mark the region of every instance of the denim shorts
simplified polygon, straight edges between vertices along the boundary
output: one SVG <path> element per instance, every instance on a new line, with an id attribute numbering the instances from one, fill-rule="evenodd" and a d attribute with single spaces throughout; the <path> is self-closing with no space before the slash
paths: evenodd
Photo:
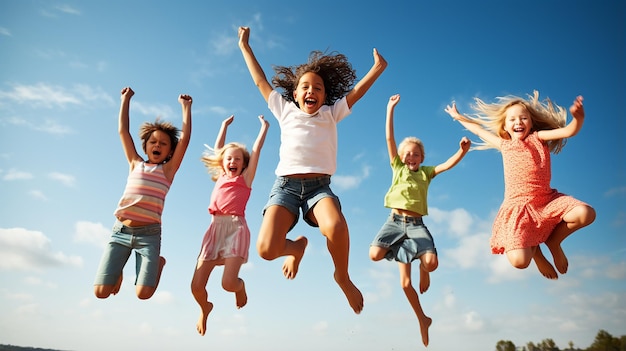
<path id="1" fill-rule="evenodd" d="M 112 235 L 104 250 L 95 279 L 94 285 L 115 285 L 119 278 L 132 250 L 135 250 L 136 268 L 136 274 L 135 285 L 155 287 L 157 282 L 159 263 L 161 240 L 161 224 L 157 223 L 139 227 L 130 227 L 123 225 L 120 221 L 116 221 L 112 230 Z"/>
<path id="2" fill-rule="evenodd" d="M 275 181 L 270 193 L 268 201 L 263 210 L 263 215 L 268 207 L 277 205 L 285 208 L 295 215 L 295 219 L 289 230 L 291 230 L 298 222 L 300 208 L 303 216 L 306 223 L 313 227 L 318 226 L 307 218 L 308 211 L 313 208 L 317 202 L 324 198 L 330 197 L 334 199 L 341 209 L 339 198 L 330 190 L 331 176 L 323 176 L 311 178 L 292 178 L 279 176 Z"/>
<path id="3" fill-rule="evenodd" d="M 426 252 L 437 253 L 432 236 L 420 217 L 410 217 L 392 213 L 379 231 L 371 244 L 373 246 L 389 249 L 385 256 L 386 260 L 393 260 L 405 263 L 409 263 L 418 258 Z"/>

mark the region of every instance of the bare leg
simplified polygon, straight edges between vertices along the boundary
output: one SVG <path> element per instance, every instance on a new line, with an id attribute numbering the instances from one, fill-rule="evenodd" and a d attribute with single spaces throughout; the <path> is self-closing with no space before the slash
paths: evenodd
<path id="1" fill-rule="evenodd" d="M 154 287 L 151 286 L 137 285 L 136 290 L 137 297 L 140 299 L 148 299 L 153 296 L 158 286 L 163 268 L 166 263 L 165 257 L 159 256 L 159 263 L 156 282 Z"/>
<path id="2" fill-rule="evenodd" d="M 534 254 L 533 259 L 538 269 L 543 276 L 549 279 L 558 279 L 558 275 L 554 267 L 547 260 L 543 254 L 541 250 L 540 246 L 537 246 Z"/>
<path id="3" fill-rule="evenodd" d="M 575 231 L 590 224 L 595 220 L 596 214 L 594 209 L 586 205 L 581 205 L 574 208 L 565 214 L 562 221 L 556 226 L 549 238 L 545 242 L 553 257 L 556 268 L 561 274 L 565 274 L 568 269 L 568 261 L 561 247 L 562 241 Z"/>
<path id="4" fill-rule="evenodd" d="M 122 282 L 123 280 L 123 273 L 120 273 L 120 276 L 118 280 L 114 286 L 111 292 L 111 294 L 115 295 L 120 291 Z"/>
<path id="5" fill-rule="evenodd" d="M 282 267 L 283 272 L 284 276 L 288 279 L 293 279 L 295 278 L 299 268 L 299 265 L 304 254 L 308 242 L 307 238 L 303 236 L 299 236 L 296 240 L 292 242 L 296 252 L 294 255 L 290 255 L 286 257 Z"/>
<path id="6" fill-rule="evenodd" d="M 283 273 L 287 279 L 294 279 L 297 274 L 301 260 L 304 254 L 307 245 L 307 241 L 305 237 L 300 237 L 293 241 L 286 238 L 287 233 L 296 217 L 284 207 L 276 205 L 268 208 L 265 213 L 263 219 L 257 242 L 257 250 L 260 256 L 267 260 L 273 260 L 279 257 L 286 256 L 285 262 L 282 267 Z"/>
<path id="7" fill-rule="evenodd" d="M 313 221 L 318 224 L 321 232 L 327 239 L 327 247 L 332 258 L 335 266 L 334 278 L 346 297 L 352 309 L 358 314 L 363 310 L 363 295 L 350 279 L 348 271 L 349 251 L 350 242 L 349 237 L 348 227 L 344 217 L 340 210 L 336 201 L 331 198 L 324 198 L 318 202 L 308 214 Z"/>
<path id="8" fill-rule="evenodd" d="M 438 259 L 436 253 L 428 252 L 423 254 L 420 258 L 420 283 L 419 287 L 422 294 L 427 291 L 430 285 L 430 277 L 429 273 L 435 270 L 438 266 Z"/>
<path id="9" fill-rule="evenodd" d="M 236 305 L 238 309 L 244 307 L 247 302 L 247 295 L 244 281 L 239 276 L 240 267 L 243 265 L 243 258 L 239 257 L 234 257 L 230 258 L 225 258 L 224 269 L 222 280 L 222 287 L 227 291 L 235 293 Z"/>
<path id="10" fill-rule="evenodd" d="M 201 308 L 201 312 L 198 320 L 196 326 L 198 333 L 203 336 L 206 332 L 207 319 L 213 308 L 213 304 L 208 299 L 208 295 L 206 287 L 209 277 L 215 265 L 215 261 L 198 261 L 194 273 L 191 284 L 191 288 L 194 298 Z"/>
<path id="11" fill-rule="evenodd" d="M 425 315 L 420 303 L 418 294 L 412 285 L 411 278 L 411 264 L 399 263 L 400 279 L 402 288 L 406 296 L 418 319 L 423 345 L 428 347 L 429 341 L 429 333 L 428 335 L 429 328 L 432 323 L 432 319 Z"/>
<path id="12" fill-rule="evenodd" d="M 521 249 L 516 249 L 510 250 L 506 252 L 507 257 L 512 266 L 519 269 L 524 269 L 528 267 L 530 263 L 533 258 L 534 252 L 534 248 L 523 248 Z"/>

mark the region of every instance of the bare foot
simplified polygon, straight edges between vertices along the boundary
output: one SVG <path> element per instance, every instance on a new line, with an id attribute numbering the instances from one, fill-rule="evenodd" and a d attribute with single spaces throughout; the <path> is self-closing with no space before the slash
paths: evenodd
<path id="1" fill-rule="evenodd" d="M 247 295 L 244 282 L 241 278 L 242 286 L 242 287 L 239 291 L 235 292 L 236 301 L 236 305 L 238 309 L 239 309 L 243 307 L 247 304 Z"/>
<path id="2" fill-rule="evenodd" d="M 296 277 L 300 263 L 304 254 L 308 241 L 305 236 L 299 236 L 293 243 L 297 246 L 298 250 L 297 254 L 286 257 L 282 268 L 284 276 L 288 279 L 293 279 Z"/>
<path id="3" fill-rule="evenodd" d="M 212 303 L 207 301 L 206 305 L 202 306 L 201 309 L 201 313 L 196 326 L 198 333 L 202 336 L 204 336 L 206 331 L 207 320 L 209 315 L 213 308 L 213 304 Z"/>
<path id="4" fill-rule="evenodd" d="M 556 271 L 550 262 L 546 259 L 538 245 L 533 258 L 533 259 L 538 269 L 543 276 L 549 279 L 558 279 L 558 275 Z"/>
<path id="5" fill-rule="evenodd" d="M 430 285 L 430 283 L 429 272 L 424 270 L 420 264 L 420 284 L 419 282 L 420 293 L 422 294 L 427 291 Z"/>
<path id="6" fill-rule="evenodd" d="M 120 276 L 118 280 L 114 286 L 111 292 L 111 294 L 116 295 L 120 290 L 123 278 L 123 273 L 120 273 Z"/>
<path id="7" fill-rule="evenodd" d="M 547 240 L 546 243 L 553 257 L 555 267 L 561 274 L 565 274 L 568 269 L 568 260 L 563 251 L 560 244 L 550 244 Z"/>
<path id="8" fill-rule="evenodd" d="M 356 314 L 360 314 L 364 306 L 363 298 L 362 294 L 359 289 L 355 286 L 349 278 L 344 281 L 340 281 L 335 274 L 335 279 L 337 283 L 340 287 L 348 300 L 350 305 Z"/>
<path id="9" fill-rule="evenodd" d="M 424 346 L 428 346 L 429 342 L 429 333 L 428 335 L 429 328 L 432 323 L 432 319 L 429 317 L 425 317 L 425 321 L 419 320 L 420 330 L 420 332 L 422 337 L 422 341 L 424 345 Z"/>

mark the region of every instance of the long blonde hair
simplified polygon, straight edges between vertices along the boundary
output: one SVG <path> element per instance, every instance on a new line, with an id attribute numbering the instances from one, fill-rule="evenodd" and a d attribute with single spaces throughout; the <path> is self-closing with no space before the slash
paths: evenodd
<path id="1" fill-rule="evenodd" d="M 225 145 L 221 148 L 215 150 L 209 147 L 207 147 L 201 158 L 201 160 L 208 169 L 208 171 L 211 175 L 212 180 L 216 181 L 223 172 L 224 172 L 223 165 L 224 154 L 226 150 L 233 148 L 241 150 L 243 157 L 243 166 L 242 173 L 247 167 L 250 159 L 250 155 L 246 148 L 244 144 L 239 143 L 235 142 L 230 142 Z"/>
<path id="2" fill-rule="evenodd" d="M 566 125 L 567 111 L 562 107 L 555 104 L 548 98 L 543 101 L 539 101 L 539 93 L 536 89 L 532 95 L 528 95 L 528 99 L 524 99 L 516 96 L 510 95 L 503 97 L 497 97 L 495 103 L 487 103 L 478 98 L 474 98 L 475 104 L 471 106 L 477 113 L 473 116 L 469 117 L 472 121 L 481 125 L 486 129 L 501 137 L 499 138 L 510 140 L 511 136 L 504 128 L 506 117 L 506 112 L 509 107 L 519 104 L 525 108 L 532 120 L 533 127 L 531 132 L 542 130 L 549 130 L 563 127 Z M 547 140 L 548 147 L 551 152 L 555 154 L 559 153 L 566 144 L 566 139 Z M 493 145 L 485 141 L 474 148 L 477 149 L 485 149 L 494 148 L 499 149 L 499 145 Z"/>

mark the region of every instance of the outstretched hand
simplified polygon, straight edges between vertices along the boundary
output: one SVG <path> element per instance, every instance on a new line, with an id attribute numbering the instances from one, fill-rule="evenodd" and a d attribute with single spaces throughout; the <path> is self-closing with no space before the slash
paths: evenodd
<path id="1" fill-rule="evenodd" d="M 234 119 L 234 115 L 230 115 L 230 116 L 223 120 L 222 124 L 227 127 L 228 126 L 232 123 Z"/>
<path id="2" fill-rule="evenodd" d="M 400 94 L 394 94 L 396 95 L 392 95 L 389 99 L 387 107 L 390 108 L 394 107 L 399 103 L 400 99 Z"/>
<path id="3" fill-rule="evenodd" d="M 179 96 L 178 101 L 184 106 L 189 106 L 191 105 L 193 101 L 191 96 L 190 95 L 182 94 L 180 95 Z"/>
<path id="4" fill-rule="evenodd" d="M 250 28 L 248 27 L 240 26 L 238 30 L 239 44 L 247 44 L 249 40 Z"/>
<path id="5" fill-rule="evenodd" d="M 464 151 L 468 151 L 471 145 L 471 143 L 470 139 L 464 136 L 461 140 L 459 144 L 460 148 Z"/>
<path id="6" fill-rule="evenodd" d="M 266 120 L 265 120 L 263 115 L 259 115 L 258 118 L 260 122 L 263 127 L 267 127 L 269 126 L 269 122 Z"/>
<path id="7" fill-rule="evenodd" d="M 387 61 L 383 58 L 382 54 L 381 56 L 375 47 L 373 50 L 374 63 L 375 65 L 379 65 L 386 68 L 387 66 Z"/>
<path id="8" fill-rule="evenodd" d="M 121 91 L 121 99 L 127 98 L 128 99 L 129 99 L 134 95 L 134 91 L 129 87 L 124 87 Z"/>
<path id="9" fill-rule="evenodd" d="M 584 118 L 585 116 L 584 108 L 583 103 L 583 97 L 581 96 L 577 96 L 572 105 L 570 108 L 570 112 L 574 118 L 578 119 L 579 118 Z"/>

